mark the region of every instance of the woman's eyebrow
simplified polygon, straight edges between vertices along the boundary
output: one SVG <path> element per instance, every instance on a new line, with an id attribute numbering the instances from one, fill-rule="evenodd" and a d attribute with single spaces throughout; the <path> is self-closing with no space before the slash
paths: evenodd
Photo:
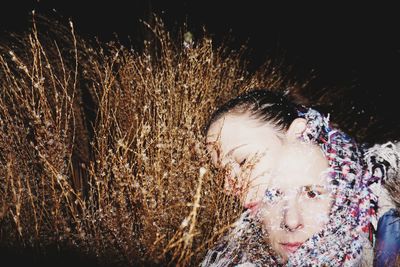
<path id="1" fill-rule="evenodd" d="M 230 156 L 238 149 L 242 147 L 248 145 L 246 144 L 243 144 L 239 145 L 229 150 L 225 155 L 226 156 Z"/>
<path id="2" fill-rule="evenodd" d="M 308 189 L 308 190 L 318 188 L 316 189 L 321 189 L 325 190 L 327 187 L 323 185 L 317 184 L 308 184 L 310 185 L 305 185 L 300 187 L 301 190 Z"/>

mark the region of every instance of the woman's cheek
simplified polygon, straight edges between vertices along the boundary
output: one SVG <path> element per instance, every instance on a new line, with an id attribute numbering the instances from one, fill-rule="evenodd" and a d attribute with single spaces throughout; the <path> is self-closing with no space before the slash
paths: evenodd
<path id="1" fill-rule="evenodd" d="M 245 205 L 248 204 L 256 202 L 263 202 L 265 199 L 265 194 L 268 187 L 270 186 L 271 182 L 270 176 L 265 174 L 265 172 L 263 172 L 264 175 L 260 175 L 259 172 L 258 173 L 256 169 L 252 172 L 247 174 L 244 179 L 245 183 L 245 189 L 246 187 L 245 193 L 246 195 L 244 199 L 245 201 Z"/>
<path id="2" fill-rule="evenodd" d="M 259 184 L 255 185 L 249 185 L 248 188 L 245 193 L 246 195 L 244 199 L 245 199 L 245 206 L 251 205 L 254 206 L 254 204 L 262 202 L 264 198 L 265 186 L 262 185 L 262 184 Z"/>
<path id="3" fill-rule="evenodd" d="M 260 202 L 257 215 L 259 220 L 263 223 L 267 230 L 275 230 L 280 227 L 281 222 L 283 217 L 283 206 L 279 203 L 265 203 L 265 200 L 264 202 Z"/>
<path id="4" fill-rule="evenodd" d="M 329 200 L 314 200 L 310 201 L 304 201 L 301 209 L 302 209 L 303 218 L 305 226 L 311 227 L 314 226 L 320 226 L 326 224 L 329 220 L 330 209 L 331 205 Z"/>

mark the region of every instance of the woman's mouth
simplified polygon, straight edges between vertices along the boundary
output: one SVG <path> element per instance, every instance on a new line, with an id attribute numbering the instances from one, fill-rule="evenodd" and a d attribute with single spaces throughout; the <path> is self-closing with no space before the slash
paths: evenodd
<path id="1" fill-rule="evenodd" d="M 292 242 L 288 243 L 280 243 L 280 244 L 285 251 L 289 253 L 293 253 L 304 243 L 300 242 Z"/>

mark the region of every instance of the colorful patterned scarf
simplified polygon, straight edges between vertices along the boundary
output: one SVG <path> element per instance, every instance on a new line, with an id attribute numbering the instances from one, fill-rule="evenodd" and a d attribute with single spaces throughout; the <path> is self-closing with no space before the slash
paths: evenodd
<path id="1" fill-rule="evenodd" d="M 383 145 L 377 145 L 370 149 L 358 146 L 354 140 L 341 131 L 331 127 L 329 123 L 329 117 L 325 117 L 313 109 L 305 109 L 298 112 L 299 116 L 307 119 L 307 126 L 301 140 L 319 145 L 329 163 L 328 178 L 329 190 L 332 195 L 333 201 L 328 222 L 321 231 L 313 235 L 289 257 L 286 266 L 361 266 L 363 247 L 371 241 L 372 231 L 371 222 L 376 221 L 376 214 L 378 199 L 369 187 L 373 183 L 381 182 L 388 177 L 388 172 L 397 172 L 399 161 L 399 154 L 390 143 Z M 254 221 L 246 211 L 236 223 L 233 231 L 223 239 L 217 249 L 210 250 L 201 266 L 260 266 L 266 264 L 270 266 L 281 266 L 278 259 L 267 245 L 258 246 L 258 251 L 253 246 L 240 244 L 245 238 L 249 244 L 261 242 L 262 230 L 253 230 L 261 227 Z M 251 225 L 252 231 L 246 231 Z"/>

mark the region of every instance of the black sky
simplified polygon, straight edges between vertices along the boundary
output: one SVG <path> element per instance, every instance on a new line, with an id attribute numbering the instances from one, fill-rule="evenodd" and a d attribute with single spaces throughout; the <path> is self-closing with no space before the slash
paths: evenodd
<path id="1" fill-rule="evenodd" d="M 149 9 L 160 15 L 169 27 L 180 26 L 186 21 L 192 33 L 200 33 L 203 25 L 217 43 L 229 34 L 234 37 L 234 45 L 246 44 L 250 50 L 249 59 L 254 69 L 268 58 L 284 58 L 288 64 L 292 65 L 296 75 L 301 77 L 313 70 L 317 78 L 315 86 L 344 86 L 354 88 L 355 98 L 375 108 L 390 119 L 400 117 L 397 93 L 400 87 L 400 17 L 395 6 L 366 4 L 361 1 L 357 4 L 327 5 L 319 5 L 315 3 L 286 5 L 263 1 L 192 1 L 186 0 L 164 1 L 123 1 L 119 0 L 93 1 L 15 0 L 2 3 L 0 16 L 1 35 L 7 34 L 3 31 L 20 31 L 29 26 L 30 11 L 34 9 L 42 14 L 51 13 L 54 8 L 59 16 L 72 19 L 79 34 L 91 37 L 96 36 L 105 41 L 112 39 L 115 33 L 123 40 L 127 40 L 128 35 L 133 42 L 140 42 L 143 36 L 142 25 L 139 19 L 148 19 Z"/>

